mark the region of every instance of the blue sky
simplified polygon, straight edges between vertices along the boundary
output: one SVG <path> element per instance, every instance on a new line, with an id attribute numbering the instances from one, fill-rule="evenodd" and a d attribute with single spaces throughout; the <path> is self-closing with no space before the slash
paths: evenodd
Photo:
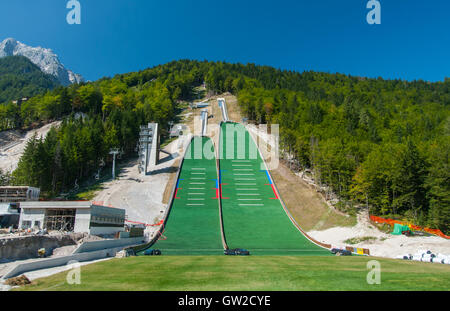
<path id="1" fill-rule="evenodd" d="M 371 77 L 396 78 L 409 80 L 420 79 L 435 81 L 450 77 L 450 0 L 380 0 L 382 10 L 381 25 L 368 25 L 366 21 L 368 0 L 290 0 L 258 0 L 79 0 L 82 6 L 82 25 L 68 25 L 66 21 L 66 0 L 0 0 L 0 40 L 11 37 L 29 45 L 51 48 L 66 66 L 89 80 L 142 69 L 178 59 L 219 60 L 244 63 L 248 62 L 299 71 L 310 70 L 341 73 Z"/>

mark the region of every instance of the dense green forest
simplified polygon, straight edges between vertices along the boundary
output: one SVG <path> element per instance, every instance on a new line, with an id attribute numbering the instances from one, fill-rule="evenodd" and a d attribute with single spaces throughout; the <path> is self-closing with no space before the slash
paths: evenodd
<path id="1" fill-rule="evenodd" d="M 5 114 L 4 109 L 9 110 L 14 109 L 11 104 L 7 105 L 9 101 L 20 99 L 24 97 L 31 97 L 41 93 L 43 93 L 60 85 L 56 78 L 48 74 L 43 73 L 38 66 L 37 66 L 24 56 L 9 56 L 0 58 L 0 104 L 5 104 L 0 107 L 0 118 Z M 0 124 L 0 130 L 5 128 L 4 124 Z"/>
<path id="2" fill-rule="evenodd" d="M 34 97 L 23 105 L 18 113 L 4 113 L 0 120 L 9 124 L 20 124 L 26 126 L 34 122 L 59 119 L 67 115 L 60 128 L 51 132 L 45 140 L 35 140 L 29 143 L 16 171 L 13 175 L 13 182 L 34 185 L 55 194 L 70 189 L 75 183 L 93 176 L 102 160 L 108 161 L 107 151 L 112 147 L 122 147 L 126 156 L 135 153 L 139 125 L 151 121 L 159 122 L 166 130 L 168 121 L 174 119 L 179 100 L 190 99 L 194 88 L 205 81 L 209 91 L 217 93 L 230 92 L 236 95 L 242 112 L 257 123 L 280 124 L 281 147 L 293 155 L 301 168 L 313 170 L 317 183 L 328 185 L 341 199 L 340 208 L 347 209 L 355 203 L 368 205 L 372 214 L 406 218 L 418 224 L 438 228 L 448 233 L 450 229 L 450 174 L 449 163 L 450 141 L 450 79 L 440 82 L 390 80 L 355 77 L 341 74 L 284 71 L 265 66 L 190 61 L 184 59 L 145 70 L 102 79 L 95 82 L 60 88 Z M 78 112 L 82 112 L 88 117 L 76 118 Z"/>

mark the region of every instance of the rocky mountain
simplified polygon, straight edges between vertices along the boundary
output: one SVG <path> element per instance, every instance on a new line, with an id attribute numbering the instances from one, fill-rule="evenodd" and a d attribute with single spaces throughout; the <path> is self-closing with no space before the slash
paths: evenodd
<path id="1" fill-rule="evenodd" d="M 19 55 L 27 58 L 39 67 L 43 72 L 56 77 L 61 84 L 66 86 L 73 83 L 78 83 L 83 81 L 83 77 L 65 68 L 63 64 L 60 61 L 57 55 L 50 49 L 39 47 L 31 47 L 12 38 L 9 38 L 0 43 L 0 57 L 13 56 Z"/>

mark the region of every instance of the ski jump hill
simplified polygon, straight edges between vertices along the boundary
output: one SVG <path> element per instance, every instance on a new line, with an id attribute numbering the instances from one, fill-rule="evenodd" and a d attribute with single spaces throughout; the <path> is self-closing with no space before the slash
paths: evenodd
<path id="1" fill-rule="evenodd" d="M 178 173 L 177 180 L 164 222 L 160 230 L 149 243 L 132 248 L 135 254 L 143 255 L 147 249 L 159 249 L 165 255 L 222 255 L 224 250 L 240 248 L 249 250 L 252 255 L 285 255 L 328 256 L 332 255 L 330 251 L 331 246 L 314 240 L 307 235 L 294 220 L 284 204 L 263 158 L 251 136 L 243 125 L 229 120 L 225 100 L 218 99 L 223 119 L 220 128 L 219 146 L 216 147 L 210 138 L 206 137 L 207 115 L 203 118 L 202 135 L 193 137 L 186 151 Z"/>

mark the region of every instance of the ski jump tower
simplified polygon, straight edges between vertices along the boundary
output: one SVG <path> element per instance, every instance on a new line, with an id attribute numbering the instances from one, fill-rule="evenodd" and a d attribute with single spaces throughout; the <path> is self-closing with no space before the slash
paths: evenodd
<path id="1" fill-rule="evenodd" d="M 201 119 L 202 125 L 201 136 L 207 136 L 207 132 L 208 118 L 208 111 L 209 110 L 205 109 L 201 111 Z"/>
<path id="2" fill-rule="evenodd" d="M 219 107 L 221 110 L 222 114 L 223 122 L 228 122 L 230 121 L 228 117 L 228 113 L 225 99 L 223 98 L 217 98 Z"/>
<path id="3" fill-rule="evenodd" d="M 139 152 L 139 172 L 144 175 L 146 175 L 148 168 L 152 169 L 156 166 L 159 161 L 160 141 L 160 136 L 159 127 L 157 123 L 150 123 L 146 126 L 140 126 Z"/>

